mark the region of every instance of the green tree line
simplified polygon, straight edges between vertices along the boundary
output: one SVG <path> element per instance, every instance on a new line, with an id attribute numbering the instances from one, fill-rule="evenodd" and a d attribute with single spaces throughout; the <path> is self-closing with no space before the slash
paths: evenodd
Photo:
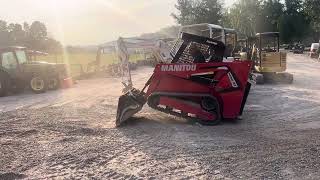
<path id="1" fill-rule="evenodd" d="M 281 33 L 281 38 L 282 42 L 287 43 L 295 42 L 299 41 L 303 42 L 312 41 L 319 41 L 320 35 L 320 0 L 237 0 L 231 7 L 225 8 L 223 2 L 219 0 L 177 0 L 176 6 L 177 12 L 172 14 L 173 17 L 179 25 L 185 25 L 201 23 L 209 23 L 222 25 L 222 26 L 236 29 L 239 33 L 245 36 L 252 36 L 259 32 L 277 31 Z"/>
<path id="2" fill-rule="evenodd" d="M 11 46 L 23 46 L 33 50 L 43 51 L 52 53 L 56 53 L 61 52 L 62 46 L 59 42 L 52 38 L 48 37 L 47 29 L 44 23 L 37 21 L 35 21 L 30 25 L 26 22 L 22 24 L 14 23 L 7 23 L 6 21 L 0 20 L 0 47 Z"/>

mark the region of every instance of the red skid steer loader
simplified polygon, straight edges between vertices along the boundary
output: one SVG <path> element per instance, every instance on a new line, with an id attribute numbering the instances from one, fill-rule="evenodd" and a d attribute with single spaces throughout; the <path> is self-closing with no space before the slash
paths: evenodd
<path id="1" fill-rule="evenodd" d="M 116 120 L 116 126 L 120 126 L 131 117 L 142 109 L 146 103 L 153 109 L 169 114 L 194 120 L 203 125 L 216 125 L 223 119 L 235 119 L 242 114 L 251 86 L 248 80 L 249 73 L 251 66 L 251 61 L 244 61 L 222 62 L 225 49 L 224 43 L 208 38 L 186 33 L 182 33 L 171 51 L 173 59 L 170 64 L 159 64 L 156 66 L 153 74 L 147 82 L 142 90 L 132 88 L 126 93 L 119 98 L 117 115 Z M 205 57 L 209 57 L 206 62 L 198 63 L 194 63 L 197 57 L 191 56 L 190 48 L 196 46 Z"/>

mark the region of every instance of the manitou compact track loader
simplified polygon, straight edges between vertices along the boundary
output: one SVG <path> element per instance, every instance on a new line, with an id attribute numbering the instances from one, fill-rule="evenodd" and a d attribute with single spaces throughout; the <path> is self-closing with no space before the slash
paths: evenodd
<path id="1" fill-rule="evenodd" d="M 165 63 L 156 65 L 154 72 L 141 91 L 134 88 L 130 88 L 130 90 L 119 98 L 116 122 L 116 126 L 120 126 L 124 122 L 141 110 L 146 103 L 153 109 L 172 115 L 194 120 L 204 125 L 216 125 L 223 119 L 235 119 L 242 114 L 251 85 L 248 81 L 249 72 L 251 68 L 251 61 L 244 61 L 222 62 L 225 46 L 222 42 L 209 38 L 186 33 L 182 33 L 180 38 L 178 39 L 171 52 L 173 59 L 169 65 Z M 198 58 L 202 59 L 203 63 L 193 63 L 201 61 Z M 202 57 L 208 57 L 204 62 Z M 127 85 L 126 89 L 131 86 Z M 203 56 L 199 55 L 200 52 Z"/>

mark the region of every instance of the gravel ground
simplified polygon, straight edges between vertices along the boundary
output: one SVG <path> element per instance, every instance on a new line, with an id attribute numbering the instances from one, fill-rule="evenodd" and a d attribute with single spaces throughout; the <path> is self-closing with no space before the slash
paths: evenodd
<path id="1" fill-rule="evenodd" d="M 320 63 L 313 61 L 305 55 L 289 55 L 289 71 L 294 74 L 295 82 L 291 85 L 272 85 L 254 86 L 250 95 L 243 119 L 239 121 L 224 121 L 221 125 L 213 127 L 206 127 L 188 123 L 181 119 L 158 112 L 146 107 L 140 113 L 136 115 L 133 121 L 124 127 L 116 129 L 114 123 L 117 105 L 117 99 L 120 94 L 121 85 L 118 79 L 97 79 L 81 81 L 74 87 L 70 89 L 54 91 L 38 95 L 27 93 L 16 96 L 0 98 L 0 179 L 49 179 L 53 178 L 80 179 L 258 179 L 318 179 L 320 175 L 320 123 L 319 119 L 320 111 L 319 105 L 320 101 Z M 140 88 L 152 72 L 152 68 L 144 68 L 134 72 L 133 78 L 136 86 Z"/>

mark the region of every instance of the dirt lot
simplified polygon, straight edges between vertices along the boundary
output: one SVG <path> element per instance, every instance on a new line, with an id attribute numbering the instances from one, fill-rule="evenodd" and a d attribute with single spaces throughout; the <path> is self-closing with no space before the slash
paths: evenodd
<path id="1" fill-rule="evenodd" d="M 45 94 L 37 95 L 30 93 L 10 97 L 0 98 L 0 179 L 25 178 L 29 179 L 50 178 L 71 178 L 82 179 L 86 178 L 109 179 L 178 179 L 182 178 L 209 179 L 318 179 L 320 175 L 320 90 L 320 63 L 313 61 L 304 55 L 289 55 L 289 71 L 293 73 L 295 77 L 294 85 L 271 85 L 255 86 L 252 91 L 242 120 L 235 122 L 225 121 L 220 126 L 208 127 L 188 123 L 183 120 L 154 111 L 147 107 L 137 115 L 134 121 L 126 126 L 118 129 L 114 128 L 117 100 L 122 87 L 118 79 L 99 79 L 80 81 L 74 88 L 50 92 Z M 144 68 L 134 72 L 134 82 L 139 82 L 136 86 L 141 87 L 153 70 L 149 68 Z"/>

